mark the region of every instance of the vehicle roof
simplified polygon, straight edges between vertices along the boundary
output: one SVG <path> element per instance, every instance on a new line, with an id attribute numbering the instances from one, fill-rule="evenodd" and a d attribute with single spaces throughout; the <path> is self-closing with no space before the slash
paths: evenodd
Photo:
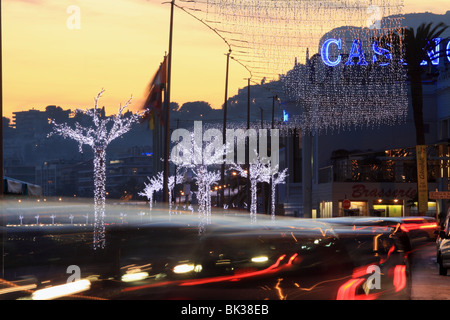
<path id="1" fill-rule="evenodd" d="M 349 224 L 362 225 L 360 224 L 376 225 L 384 222 L 405 223 L 409 222 L 426 221 L 424 220 L 431 221 L 435 221 L 435 218 L 430 217 L 426 216 L 415 216 L 393 217 L 375 217 L 357 216 L 352 217 L 338 217 L 318 219 L 327 223 L 334 224 L 351 225 Z"/>

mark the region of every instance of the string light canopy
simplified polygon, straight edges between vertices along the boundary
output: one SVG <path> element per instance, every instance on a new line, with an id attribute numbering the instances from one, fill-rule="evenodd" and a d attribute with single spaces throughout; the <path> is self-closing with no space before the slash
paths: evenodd
<path id="1" fill-rule="evenodd" d="M 234 56 L 251 70 L 253 80 L 277 82 L 282 86 L 284 104 L 295 106 L 287 122 L 280 122 L 279 126 L 294 128 L 312 132 L 370 126 L 392 125 L 404 122 L 407 111 L 406 73 L 400 56 L 393 58 L 391 43 L 387 42 L 380 43 L 379 39 L 401 31 L 403 0 L 398 0 L 180 0 L 188 10 L 194 10 L 196 15 L 216 26 L 215 30 L 225 35 Z"/>

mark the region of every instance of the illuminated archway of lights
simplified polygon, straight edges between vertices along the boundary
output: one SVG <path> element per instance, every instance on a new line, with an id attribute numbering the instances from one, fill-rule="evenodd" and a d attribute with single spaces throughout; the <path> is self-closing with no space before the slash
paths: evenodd
<path id="1" fill-rule="evenodd" d="M 391 125 L 400 123 L 405 120 L 407 109 L 407 95 L 404 69 L 398 61 L 381 66 L 380 61 L 374 62 L 373 40 L 400 30 L 402 19 L 401 12 L 403 5 L 403 0 L 196 0 L 180 0 L 185 10 L 191 10 L 224 36 L 232 49 L 232 55 L 251 71 L 253 81 L 264 81 L 279 82 L 284 92 L 283 100 L 296 107 L 296 112 L 290 116 L 290 121 L 280 125 L 299 128 L 303 131 L 319 131 L 331 129 L 342 129 L 367 126 Z M 335 45 L 330 51 L 330 55 L 341 55 L 342 62 L 333 67 L 328 66 L 323 62 L 321 48 L 324 41 L 330 38 L 341 39 L 341 47 L 338 53 Z M 355 38 L 360 41 L 367 65 L 354 64 L 346 66 Z"/>

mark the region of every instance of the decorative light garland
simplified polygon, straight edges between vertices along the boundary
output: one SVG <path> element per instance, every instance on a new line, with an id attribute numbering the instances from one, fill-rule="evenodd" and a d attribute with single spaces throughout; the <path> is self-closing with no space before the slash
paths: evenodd
<path id="1" fill-rule="evenodd" d="M 382 125 L 393 125 L 404 122 L 408 105 L 405 70 L 397 63 L 392 62 L 386 65 L 372 57 L 374 49 L 378 58 L 390 48 L 373 48 L 374 39 L 389 35 L 401 28 L 403 0 L 328 0 L 324 1 L 312 0 L 188 0 L 185 4 L 198 15 L 203 15 L 203 20 L 215 21 L 223 33 L 227 35 L 227 40 L 233 50 L 232 55 L 245 60 L 254 80 L 259 77 L 263 83 L 267 79 L 274 81 L 280 81 L 285 94 L 284 101 L 296 107 L 296 113 L 292 114 L 288 122 L 277 124 L 281 127 L 299 128 L 304 132 L 310 131 L 339 130 L 362 127 L 374 127 Z M 331 68 L 320 60 L 322 44 L 328 37 L 341 39 L 341 63 Z M 363 58 L 362 52 L 366 53 L 365 60 L 369 64 L 345 64 L 350 56 Z M 298 58 L 302 59 L 305 63 L 297 63 Z"/>

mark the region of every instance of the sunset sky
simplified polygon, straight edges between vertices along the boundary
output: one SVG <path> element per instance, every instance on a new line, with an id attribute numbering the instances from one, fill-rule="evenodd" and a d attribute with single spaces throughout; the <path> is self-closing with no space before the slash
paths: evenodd
<path id="1" fill-rule="evenodd" d="M 142 102 L 148 84 L 168 49 L 170 4 L 158 0 L 2 0 L 3 81 L 3 116 L 12 118 L 12 112 L 27 110 L 33 108 L 43 110 L 48 105 L 57 105 L 65 109 L 88 108 L 93 106 L 93 99 L 102 88 L 106 90 L 101 104 L 107 107 L 107 113 L 114 113 L 120 103 L 124 103 L 133 94 L 133 109 L 137 108 Z M 224 100 L 226 55 L 228 47 L 216 34 L 182 11 L 175 9 L 173 49 L 172 100 L 181 104 L 190 101 L 207 101 L 215 108 L 220 108 Z M 448 0 L 433 0 L 431 4 L 421 0 L 404 0 L 404 13 L 427 11 L 443 15 L 449 9 Z M 230 63 L 229 96 L 236 94 L 238 89 L 247 85 L 248 71 L 233 61 Z M 79 29 L 70 29 L 67 22 L 73 15 L 73 11 L 68 11 L 71 5 L 80 8 Z"/>

